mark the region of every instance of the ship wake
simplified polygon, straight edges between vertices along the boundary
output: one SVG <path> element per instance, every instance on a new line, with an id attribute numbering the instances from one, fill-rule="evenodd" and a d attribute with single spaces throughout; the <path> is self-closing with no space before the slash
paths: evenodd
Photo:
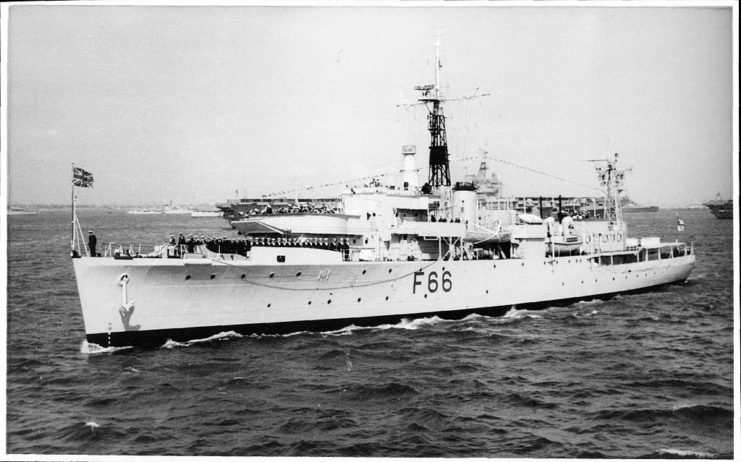
<path id="1" fill-rule="evenodd" d="M 205 338 L 188 340 L 184 342 L 180 342 L 169 339 L 160 348 L 171 349 L 185 347 L 189 347 L 193 345 L 208 343 L 212 342 L 229 340 L 243 337 L 243 335 L 233 331 L 228 331 L 224 332 L 221 332 Z"/>
<path id="2" fill-rule="evenodd" d="M 104 347 L 100 345 L 94 343 L 90 343 L 83 339 L 80 346 L 80 353 L 86 355 L 95 355 L 110 354 L 114 353 L 118 351 L 132 349 L 132 346 L 112 347 Z"/>

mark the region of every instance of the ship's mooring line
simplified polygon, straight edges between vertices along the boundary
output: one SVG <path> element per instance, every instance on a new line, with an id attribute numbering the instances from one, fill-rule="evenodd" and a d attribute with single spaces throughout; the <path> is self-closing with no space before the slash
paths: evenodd
<path id="1" fill-rule="evenodd" d="M 277 286 L 262 283 L 245 279 L 243 281 L 246 283 L 263 287 L 274 289 L 293 291 L 307 291 L 330 290 L 348 289 L 352 288 L 365 287 L 393 282 L 397 281 L 412 275 L 419 271 L 423 271 L 437 263 L 439 261 L 434 259 L 430 264 L 421 267 L 417 270 L 394 278 L 362 284 L 357 284 L 346 286 L 319 288 L 313 288 L 309 289 L 301 288 L 296 288 Z M 225 261 L 207 257 L 205 258 L 224 265 L 236 268 L 244 268 L 243 266 L 232 264 L 226 261 Z"/>

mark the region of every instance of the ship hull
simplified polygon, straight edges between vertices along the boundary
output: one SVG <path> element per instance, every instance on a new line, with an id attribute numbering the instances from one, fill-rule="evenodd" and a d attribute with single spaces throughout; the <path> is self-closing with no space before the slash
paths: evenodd
<path id="1" fill-rule="evenodd" d="M 704 204 L 715 217 L 719 219 L 733 219 L 733 205 L 731 200 L 726 203 L 720 203 L 722 204 L 714 203 L 710 203 Z"/>
<path id="2" fill-rule="evenodd" d="M 73 259 L 88 342 L 104 346 L 160 346 L 169 339 L 177 341 L 204 338 L 223 332 L 279 334 L 300 331 L 327 331 L 353 325 L 376 325 L 419 317 L 436 316 L 455 319 L 474 313 L 498 315 L 512 308 L 538 307 L 641 290 L 685 280 L 694 266 L 694 254 L 674 258 L 617 265 L 600 265 L 584 256 L 528 260 L 503 260 L 329 263 L 325 265 L 253 264 L 247 260 L 228 262 L 204 260 L 181 260 L 77 258 Z"/>
<path id="3" fill-rule="evenodd" d="M 627 206 L 622 208 L 622 213 L 635 213 L 658 212 L 659 208 L 658 206 L 635 206 L 633 207 Z"/>

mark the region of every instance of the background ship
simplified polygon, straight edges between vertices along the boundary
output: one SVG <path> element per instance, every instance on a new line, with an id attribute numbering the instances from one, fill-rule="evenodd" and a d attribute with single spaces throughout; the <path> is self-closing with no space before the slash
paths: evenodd
<path id="1" fill-rule="evenodd" d="M 709 201 L 703 204 L 716 218 L 721 219 L 733 219 L 733 199 L 725 200 L 721 199 L 719 193 L 716 200 Z"/>
<path id="2" fill-rule="evenodd" d="M 150 208 L 141 208 L 131 209 L 127 211 L 128 214 L 139 215 L 168 214 L 190 214 L 193 212 L 189 209 L 173 205 L 173 201 L 169 201 L 171 202 L 162 207 Z"/>

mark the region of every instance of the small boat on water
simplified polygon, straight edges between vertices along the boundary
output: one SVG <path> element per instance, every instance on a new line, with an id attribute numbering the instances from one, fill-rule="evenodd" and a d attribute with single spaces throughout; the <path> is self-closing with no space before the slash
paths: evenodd
<path id="1" fill-rule="evenodd" d="M 10 207 L 7 212 L 8 215 L 36 215 L 37 211 L 19 207 Z"/>
<path id="2" fill-rule="evenodd" d="M 658 212 L 659 208 L 658 206 L 642 206 L 635 204 L 630 204 L 623 207 L 623 213 L 635 213 Z"/>
<path id="3" fill-rule="evenodd" d="M 435 84 L 414 87 L 422 93 L 418 101 L 427 109 L 431 139 L 427 182 L 420 186 L 414 148 L 402 147 L 402 169 L 398 184 L 353 188 L 339 195 L 336 210 L 290 210 L 277 214 L 268 207 L 232 222 L 242 235 L 242 240 L 197 241 L 162 243 L 147 248 L 134 244 L 104 244 L 102 257 L 94 258 L 83 242 L 78 221 L 74 220 L 71 254 L 88 342 L 106 347 L 134 345 L 156 347 L 169 340 L 184 341 L 231 332 L 239 334 L 334 330 L 351 325 L 368 326 L 396 322 L 402 319 L 436 316 L 453 320 L 473 314 L 500 315 L 513 308 L 536 308 L 651 288 L 686 280 L 696 263 L 693 245 L 679 242 L 662 243 L 658 237 L 629 238 L 621 210 L 620 195 L 624 170 L 617 169 L 618 154 L 604 161 L 597 171 L 605 196 L 603 220 L 571 221 L 563 217 L 548 221 L 512 210 L 481 208 L 474 184 L 451 185 L 445 125 L 438 73 L 437 55 Z"/>

